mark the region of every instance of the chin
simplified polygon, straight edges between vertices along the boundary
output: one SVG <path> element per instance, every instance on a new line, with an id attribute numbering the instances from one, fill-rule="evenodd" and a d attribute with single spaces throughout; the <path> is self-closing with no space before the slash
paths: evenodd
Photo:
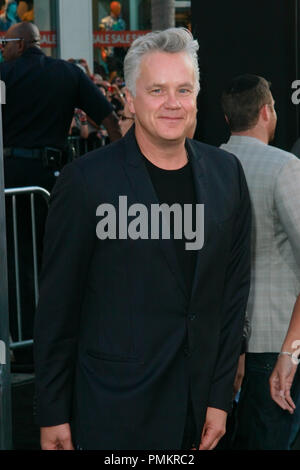
<path id="1" fill-rule="evenodd" d="M 180 130 L 181 131 L 174 129 L 165 129 L 158 132 L 158 134 L 159 136 L 164 139 L 173 141 L 174 140 L 180 140 L 184 138 L 186 134 L 185 133 L 184 131 Z"/>

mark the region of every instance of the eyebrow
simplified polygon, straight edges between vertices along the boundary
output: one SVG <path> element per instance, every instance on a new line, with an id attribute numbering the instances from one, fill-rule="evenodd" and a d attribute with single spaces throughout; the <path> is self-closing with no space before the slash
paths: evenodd
<path id="1" fill-rule="evenodd" d="M 167 84 L 158 83 L 154 83 L 152 84 L 148 87 L 146 88 L 150 89 L 156 87 L 165 87 L 166 85 Z M 186 82 L 181 84 L 180 85 L 179 83 L 178 88 L 187 87 L 191 87 L 191 88 L 195 85 L 190 82 Z"/>

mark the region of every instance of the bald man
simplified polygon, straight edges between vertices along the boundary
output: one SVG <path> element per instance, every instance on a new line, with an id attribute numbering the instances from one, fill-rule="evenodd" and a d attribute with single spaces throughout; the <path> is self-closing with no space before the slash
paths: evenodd
<path id="1" fill-rule="evenodd" d="M 81 108 L 98 124 L 103 123 L 107 130 L 112 141 L 121 137 L 117 118 L 111 105 L 90 79 L 75 65 L 59 59 L 48 57 L 40 49 L 40 34 L 36 25 L 26 22 L 22 22 L 13 26 L 8 30 L 2 43 L 2 51 L 5 62 L 0 65 L 1 80 L 6 84 L 6 105 L 2 107 L 3 113 L 4 165 L 6 188 L 31 186 L 40 186 L 51 192 L 65 157 L 68 133 L 74 113 L 74 108 Z M 19 238 L 20 273 L 21 277 L 21 305 L 23 321 L 23 339 L 32 339 L 33 317 L 35 308 L 32 275 L 32 258 L 30 216 L 28 204 L 20 200 L 18 211 L 19 217 L 18 226 L 22 228 L 22 234 Z M 7 223 L 8 239 L 10 310 L 12 336 L 15 340 L 17 329 L 14 274 L 12 248 L 12 218 L 10 205 L 7 203 Z M 41 255 L 44 221 L 46 217 L 46 209 L 37 207 L 39 257 Z M 16 352 L 18 362 L 27 364 L 32 361 L 32 354 L 27 357 L 26 352 Z"/>
<path id="2" fill-rule="evenodd" d="M 21 22 L 23 23 L 18 23 L 10 27 L 5 36 L 4 43 L 2 46 L 2 54 L 5 61 L 11 61 L 21 56 L 26 49 L 33 46 L 40 47 L 40 34 L 37 26 L 31 23 L 25 23 Z M 10 39 L 14 39 L 14 41 L 9 41 Z M 7 39 L 7 45 L 5 42 Z"/>

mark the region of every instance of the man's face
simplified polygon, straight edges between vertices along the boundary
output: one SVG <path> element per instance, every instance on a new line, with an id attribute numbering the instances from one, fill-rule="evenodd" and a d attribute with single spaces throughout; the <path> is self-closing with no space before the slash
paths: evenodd
<path id="1" fill-rule="evenodd" d="M 182 52 L 178 53 L 152 52 L 144 57 L 140 65 L 140 73 L 136 82 L 136 94 L 134 98 L 129 92 L 128 96 L 129 110 L 136 115 L 136 131 L 154 143 L 160 145 L 173 142 L 182 142 L 189 133 L 195 124 L 197 107 L 196 102 L 197 93 L 196 88 L 196 79 L 191 59 L 187 54 Z"/>
<path id="2" fill-rule="evenodd" d="M 11 61 L 16 59 L 22 55 L 22 51 L 21 47 L 22 43 L 22 39 L 21 39 L 16 35 L 12 29 L 12 31 L 8 30 L 6 34 L 4 39 L 20 39 L 19 41 L 8 41 L 4 46 L 3 43 L 1 47 L 2 49 L 2 55 L 5 61 Z"/>

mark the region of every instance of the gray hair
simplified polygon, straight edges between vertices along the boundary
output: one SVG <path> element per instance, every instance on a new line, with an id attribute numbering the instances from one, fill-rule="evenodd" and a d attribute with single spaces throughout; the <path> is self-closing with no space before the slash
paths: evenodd
<path id="1" fill-rule="evenodd" d="M 133 42 L 126 55 L 124 62 L 124 77 L 127 88 L 134 97 L 136 94 L 136 81 L 140 72 L 140 65 L 143 58 L 147 53 L 158 51 L 171 53 L 186 52 L 191 58 L 195 73 L 197 93 L 199 92 L 200 88 L 199 79 L 200 81 L 200 76 L 197 52 L 199 48 L 198 41 L 193 39 L 193 37 L 189 30 L 181 27 L 179 28 L 171 28 L 161 31 L 154 31 L 138 38 Z"/>

